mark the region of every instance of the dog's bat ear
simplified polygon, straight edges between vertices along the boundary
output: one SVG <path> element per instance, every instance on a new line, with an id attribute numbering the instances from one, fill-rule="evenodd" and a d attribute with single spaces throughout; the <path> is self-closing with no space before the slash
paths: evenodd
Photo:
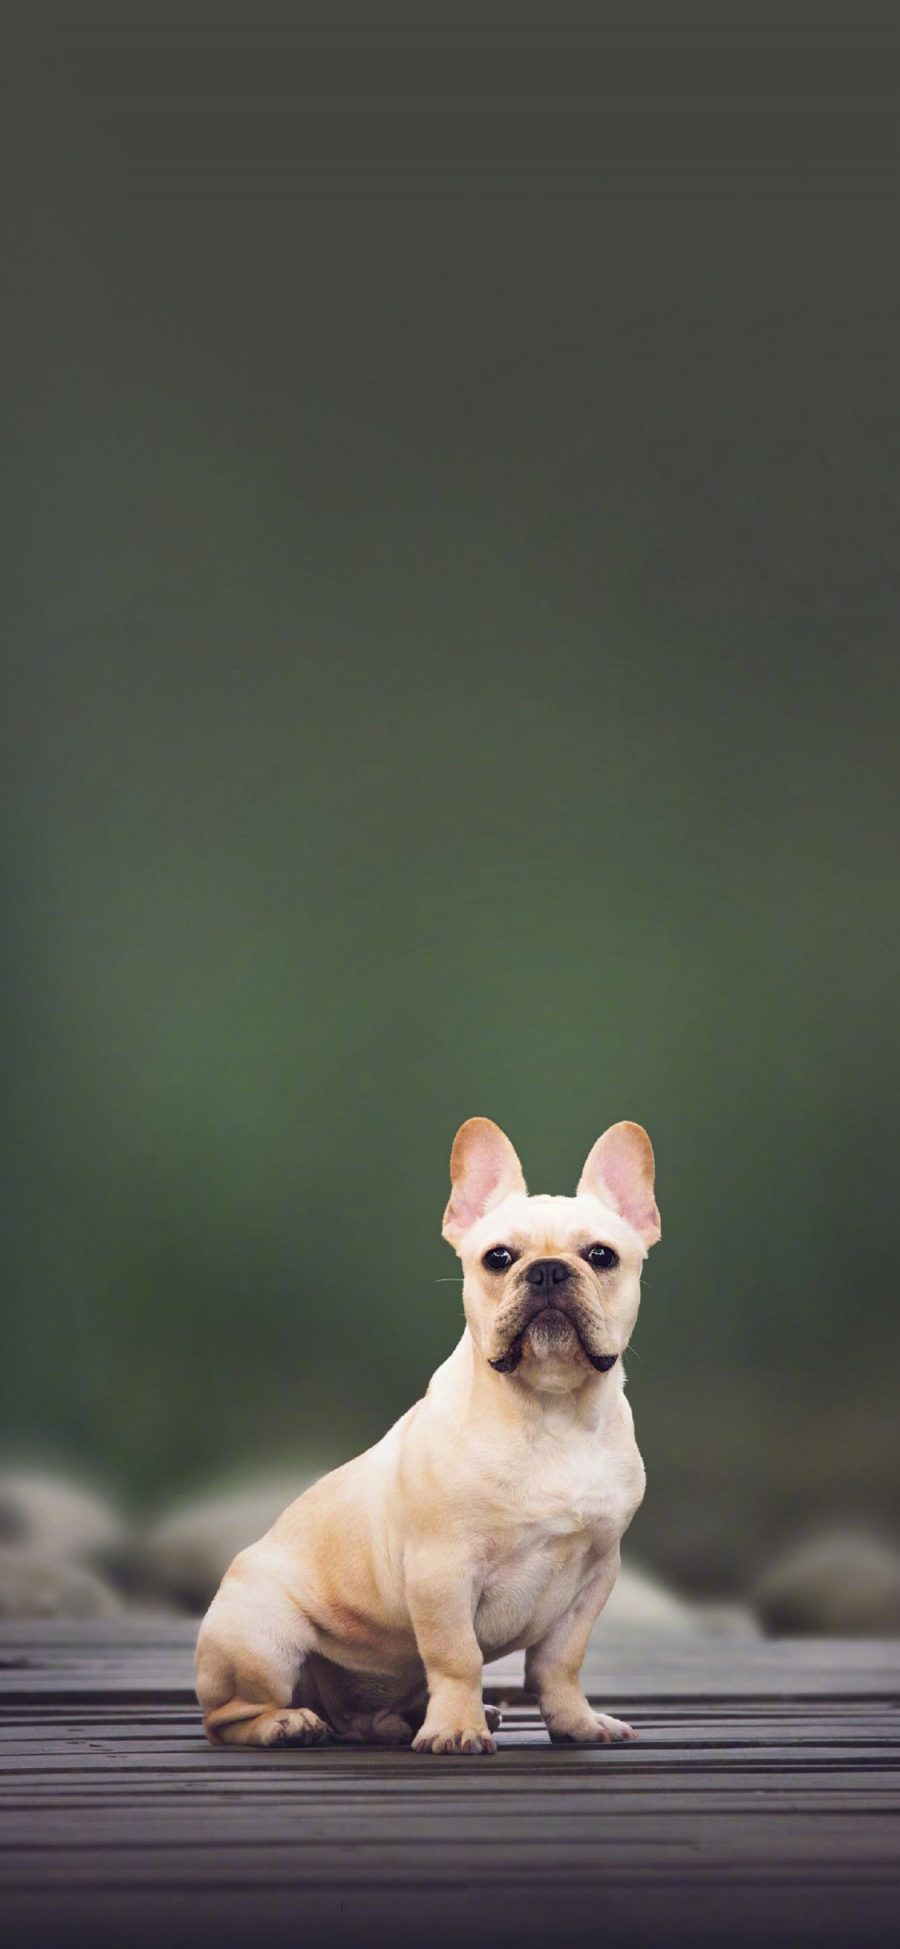
<path id="1" fill-rule="evenodd" d="M 578 1193 L 592 1195 L 624 1217 L 643 1240 L 647 1250 L 661 1237 L 661 1223 L 654 1193 L 654 1156 L 650 1139 L 641 1125 L 626 1121 L 613 1125 L 597 1140 L 589 1154 L 578 1187 Z"/>
<path id="2" fill-rule="evenodd" d="M 526 1186 L 520 1162 L 513 1145 L 497 1125 L 487 1118 L 476 1117 L 465 1122 L 458 1131 L 451 1151 L 450 1170 L 452 1191 L 443 1219 L 443 1236 L 457 1248 L 465 1234 L 478 1219 L 513 1193 L 526 1193 Z"/>

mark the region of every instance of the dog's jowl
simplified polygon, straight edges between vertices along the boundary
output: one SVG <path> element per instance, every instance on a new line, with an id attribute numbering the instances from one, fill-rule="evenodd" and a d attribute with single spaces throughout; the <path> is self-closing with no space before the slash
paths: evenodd
<path id="1" fill-rule="evenodd" d="M 520 1647 L 526 1651 L 526 1679 L 555 1742 L 632 1738 L 629 1726 L 590 1707 L 578 1679 L 587 1641 L 617 1575 L 620 1540 L 644 1494 L 644 1473 L 625 1392 L 622 1359 L 637 1316 L 643 1258 L 660 1236 L 651 1143 L 640 1125 L 616 1123 L 592 1147 L 574 1197 L 528 1195 L 519 1159 L 508 1138 L 489 1120 L 475 1117 L 459 1129 L 451 1156 L 452 1190 L 442 1229 L 463 1263 L 465 1328 L 457 1347 L 434 1375 L 425 1394 L 372 1449 L 320 1480 L 287 1509 L 266 1536 L 236 1557 L 200 1627 L 196 1679 L 208 1735 L 216 1743 L 269 1745 L 357 1741 L 412 1745 L 419 1753 L 491 1752 L 497 1715 L 482 1705 L 482 1663 Z"/>

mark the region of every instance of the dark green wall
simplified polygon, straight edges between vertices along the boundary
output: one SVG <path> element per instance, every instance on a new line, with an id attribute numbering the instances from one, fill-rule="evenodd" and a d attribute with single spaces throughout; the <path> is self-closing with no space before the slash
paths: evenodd
<path id="1" fill-rule="evenodd" d="M 476 1111 L 507 1125 L 535 1188 L 569 1189 L 596 1133 L 622 1115 L 645 1121 L 656 1143 L 665 1241 L 650 1263 L 630 1382 L 652 1480 L 643 1529 L 648 1550 L 697 1514 L 743 1539 L 816 1508 L 888 1508 L 898 1486 L 891 1433 L 900 1334 L 896 1293 L 897 269 L 884 60 L 879 32 L 739 9 L 605 21 L 601 11 L 39 6 L 21 18 L 19 350 L 11 586 L 17 598 L 5 763 L 11 1259 L 2 1385 L 10 1444 L 99 1467 L 145 1500 L 241 1460 L 345 1449 L 406 1406 L 457 1333 L 460 1301 L 439 1229 L 452 1131 Z"/>

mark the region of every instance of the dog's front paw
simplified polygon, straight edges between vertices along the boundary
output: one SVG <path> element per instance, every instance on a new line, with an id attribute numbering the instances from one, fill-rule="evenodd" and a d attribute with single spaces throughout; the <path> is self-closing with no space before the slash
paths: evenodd
<path id="1" fill-rule="evenodd" d="M 412 1742 L 413 1751 L 439 1754 L 469 1754 L 492 1753 L 496 1751 L 496 1743 L 486 1725 L 459 1727 L 430 1727 L 426 1724 Z"/>
<path id="2" fill-rule="evenodd" d="M 637 1739 L 637 1734 L 631 1725 L 610 1715 L 599 1713 L 594 1715 L 597 1729 L 596 1737 L 600 1740 L 606 1742 L 631 1741 Z"/>
<path id="3" fill-rule="evenodd" d="M 570 1723 L 548 1722 L 548 1729 L 552 1743 L 568 1744 L 575 1743 L 607 1743 L 631 1741 L 638 1737 L 631 1725 L 607 1714 L 590 1712 Z"/>

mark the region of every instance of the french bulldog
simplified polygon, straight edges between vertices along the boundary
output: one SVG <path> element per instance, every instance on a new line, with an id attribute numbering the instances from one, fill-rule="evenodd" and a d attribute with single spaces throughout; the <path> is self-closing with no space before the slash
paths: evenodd
<path id="1" fill-rule="evenodd" d="M 640 1125 L 620 1121 L 596 1141 L 573 1196 L 529 1196 L 518 1157 L 508 1137 L 489 1119 L 473 1118 L 455 1136 L 443 1233 L 462 1259 L 465 1327 L 457 1347 L 435 1373 L 424 1396 L 369 1450 L 316 1482 L 229 1568 L 201 1626 L 197 1650 L 197 1689 L 209 1740 L 229 1745 L 309 1745 L 339 1740 L 408 1745 L 423 1754 L 491 1753 L 498 1715 L 482 1701 L 482 1663 L 524 1648 L 526 1687 L 536 1698 L 552 1741 L 582 1743 L 634 1738 L 630 1726 L 590 1706 L 578 1679 L 591 1630 L 615 1583 L 621 1538 L 643 1497 L 645 1473 L 635 1440 L 622 1363 L 638 1310 L 643 1259 L 660 1236 L 651 1143 Z"/>

